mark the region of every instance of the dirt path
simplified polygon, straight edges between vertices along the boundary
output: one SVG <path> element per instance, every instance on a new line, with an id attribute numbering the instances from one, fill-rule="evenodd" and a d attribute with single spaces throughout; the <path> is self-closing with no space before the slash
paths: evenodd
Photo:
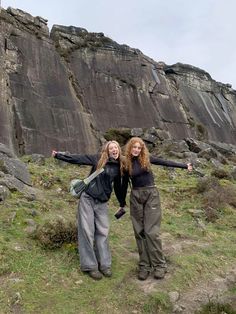
<path id="1" fill-rule="evenodd" d="M 209 303 L 210 301 L 218 303 L 230 304 L 232 308 L 235 308 L 235 314 L 236 312 L 236 294 L 233 296 L 226 293 L 236 285 L 236 264 L 227 269 L 227 271 L 217 274 L 213 280 L 201 279 L 197 284 L 192 287 L 189 287 L 188 291 L 171 291 L 169 294 L 170 299 L 173 306 L 173 313 L 191 314 L 200 309 L 202 305 Z M 163 234 L 163 246 L 167 248 L 164 250 L 167 257 L 171 255 L 178 254 L 183 251 L 194 246 L 207 246 L 207 243 L 197 243 L 189 239 L 181 239 L 173 243 L 167 234 Z M 163 291 L 170 280 L 174 271 L 175 271 L 171 265 L 170 266 L 164 280 L 156 280 L 150 275 L 146 281 L 137 281 L 137 283 L 145 293 L 149 294 L 155 291 Z"/>
<path id="2" fill-rule="evenodd" d="M 211 281 L 207 280 L 208 281 L 201 280 L 197 285 L 193 287 L 188 291 L 180 294 L 178 300 L 173 300 L 174 309 L 174 313 L 179 313 L 186 314 L 193 313 L 197 310 L 199 310 L 201 306 L 210 302 L 223 303 L 227 303 L 231 305 L 236 311 L 236 294 L 234 297 L 227 295 L 228 290 L 234 286 L 236 282 L 236 266 L 233 267 L 227 271 L 227 272 L 217 276 Z"/>

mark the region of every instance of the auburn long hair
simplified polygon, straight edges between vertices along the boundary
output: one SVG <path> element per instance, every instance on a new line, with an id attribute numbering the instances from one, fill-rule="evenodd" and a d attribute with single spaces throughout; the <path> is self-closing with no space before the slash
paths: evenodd
<path id="1" fill-rule="evenodd" d="M 119 152 L 118 162 L 119 160 L 120 162 L 120 170 L 122 175 L 125 166 L 124 161 L 124 157 L 123 157 L 121 152 L 121 148 L 118 142 L 114 140 L 112 140 L 107 142 L 106 142 L 102 148 L 101 153 L 101 155 L 97 165 L 97 169 L 103 168 L 108 160 L 109 158 L 109 146 L 110 144 L 114 144 L 117 145 Z"/>
<path id="2" fill-rule="evenodd" d="M 132 160 L 133 156 L 132 153 L 132 149 L 135 143 L 139 143 L 141 145 L 141 149 L 140 153 L 138 157 L 139 163 L 140 161 L 141 168 L 145 169 L 149 171 L 151 168 L 149 153 L 149 152 L 144 142 L 141 138 L 137 137 L 132 137 L 127 143 L 125 147 L 125 168 L 131 176 L 132 172 Z"/>

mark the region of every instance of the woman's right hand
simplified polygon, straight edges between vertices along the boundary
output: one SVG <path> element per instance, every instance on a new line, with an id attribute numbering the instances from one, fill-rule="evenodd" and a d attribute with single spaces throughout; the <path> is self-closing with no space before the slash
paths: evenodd
<path id="1" fill-rule="evenodd" d="M 51 156 L 54 157 L 56 156 L 57 152 L 58 151 L 53 150 Z"/>

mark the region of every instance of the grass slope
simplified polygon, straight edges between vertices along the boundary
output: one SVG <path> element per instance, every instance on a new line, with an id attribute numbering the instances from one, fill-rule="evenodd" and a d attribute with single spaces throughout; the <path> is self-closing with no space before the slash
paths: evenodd
<path id="1" fill-rule="evenodd" d="M 194 288 L 199 281 L 211 280 L 217 275 L 223 273 L 235 264 L 236 256 L 235 244 L 236 240 L 236 221 L 235 208 L 227 203 L 216 209 L 218 215 L 216 221 L 207 223 L 205 218 L 203 193 L 197 191 L 198 177 L 194 174 L 189 174 L 184 170 L 169 171 L 160 167 L 153 167 L 158 187 L 161 195 L 163 214 L 162 231 L 163 247 L 169 267 L 166 278 L 160 282 L 150 279 L 146 282 L 139 282 L 136 278 L 136 271 L 138 256 L 130 219 L 128 211 L 119 221 L 114 218 L 114 214 L 118 207 L 118 203 L 113 195 L 109 203 L 111 227 L 110 234 L 110 245 L 112 253 L 112 261 L 113 277 L 96 282 L 91 279 L 80 271 L 78 258 L 77 245 L 75 241 L 68 241 L 53 249 L 43 247 L 41 242 L 28 230 L 35 224 L 40 228 L 49 222 L 53 224 L 58 221 L 65 224 L 69 222 L 73 225 L 76 220 L 77 201 L 68 193 L 68 182 L 78 175 L 83 176 L 89 173 L 89 168 L 63 164 L 49 158 L 43 167 L 33 163 L 28 164 L 32 177 L 33 186 L 39 190 L 38 198 L 33 200 L 17 192 L 13 193 L 5 202 L 0 204 L 0 313 L 67 313 L 135 313 L 171 313 L 174 307 L 170 301 L 170 292 L 177 291 L 180 295 Z M 221 185 L 235 187 L 235 180 L 220 180 Z M 206 172 L 211 170 L 207 167 Z"/>

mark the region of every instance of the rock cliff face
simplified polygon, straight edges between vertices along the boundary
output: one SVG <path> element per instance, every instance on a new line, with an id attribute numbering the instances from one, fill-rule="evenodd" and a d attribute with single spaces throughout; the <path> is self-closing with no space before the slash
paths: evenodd
<path id="1" fill-rule="evenodd" d="M 10 9 L 1 11 L 0 18 L 1 25 L 0 32 L 0 142 L 4 143 L 18 155 L 36 153 L 48 155 L 52 149 L 67 150 L 71 152 L 94 152 L 98 149 L 102 135 L 110 128 L 154 128 L 164 130 L 174 139 L 181 139 L 187 137 L 236 144 L 236 93 L 230 85 L 216 82 L 205 71 L 189 65 L 177 64 L 169 66 L 161 62 L 158 63 L 142 54 L 139 50 L 120 45 L 100 33 L 89 33 L 83 28 L 54 25 L 50 35 L 47 26 L 47 21 L 40 17 L 34 17 L 20 10 Z"/>

